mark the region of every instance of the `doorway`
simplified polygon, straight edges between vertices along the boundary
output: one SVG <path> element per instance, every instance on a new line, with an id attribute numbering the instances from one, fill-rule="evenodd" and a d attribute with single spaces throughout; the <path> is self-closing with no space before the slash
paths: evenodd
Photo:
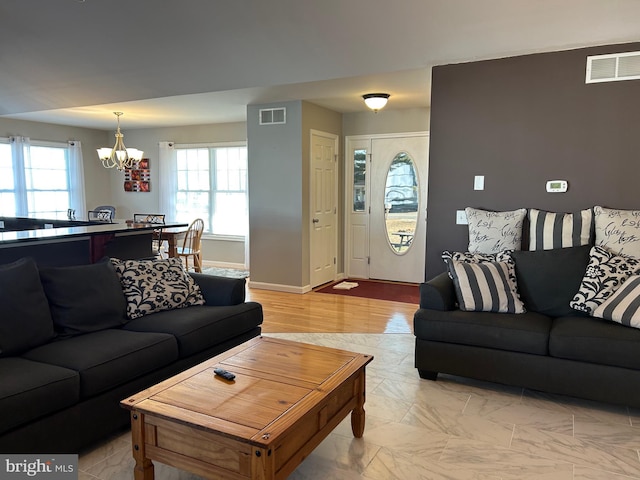
<path id="1" fill-rule="evenodd" d="M 310 257 L 311 261 L 310 276 L 310 283 L 312 288 L 319 285 L 333 281 L 337 276 L 337 260 L 336 256 L 338 235 L 337 222 L 337 159 L 338 139 L 337 135 L 311 130 L 310 146 L 311 144 L 310 161 L 311 177 L 310 192 Z"/>
<path id="2" fill-rule="evenodd" d="M 376 279 L 417 283 L 424 282 L 426 234 L 426 210 L 428 163 L 428 132 L 406 134 L 346 137 L 346 181 L 345 230 L 347 234 L 345 260 L 345 272 L 348 277 Z"/>

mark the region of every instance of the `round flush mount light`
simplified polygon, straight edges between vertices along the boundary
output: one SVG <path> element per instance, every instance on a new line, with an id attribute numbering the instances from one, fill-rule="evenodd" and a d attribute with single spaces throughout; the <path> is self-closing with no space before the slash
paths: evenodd
<path id="1" fill-rule="evenodd" d="M 386 105 L 390 95 L 385 93 L 370 93 L 362 96 L 366 105 L 376 113 Z"/>

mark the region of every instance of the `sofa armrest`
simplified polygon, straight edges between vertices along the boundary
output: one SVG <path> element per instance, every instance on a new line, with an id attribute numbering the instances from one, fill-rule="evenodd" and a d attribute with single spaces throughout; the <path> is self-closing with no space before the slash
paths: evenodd
<path id="1" fill-rule="evenodd" d="M 443 273 L 420 285 L 420 308 L 444 311 L 453 310 L 456 308 L 456 297 L 453 282 L 446 272 Z"/>
<path id="2" fill-rule="evenodd" d="M 245 302 L 246 288 L 246 280 L 243 278 L 230 278 L 210 275 L 192 272 L 189 272 L 199 286 L 204 297 L 206 305 L 215 306 L 224 306 L 241 304 Z"/>

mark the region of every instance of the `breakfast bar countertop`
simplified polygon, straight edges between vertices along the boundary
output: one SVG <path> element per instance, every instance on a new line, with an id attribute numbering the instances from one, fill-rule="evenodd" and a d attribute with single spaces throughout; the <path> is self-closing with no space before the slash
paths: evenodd
<path id="1" fill-rule="evenodd" d="M 113 223 L 97 223 L 87 225 L 88 222 L 79 222 L 83 225 L 73 226 L 56 227 L 53 219 L 50 227 L 22 230 L 11 230 L 3 231 L 0 227 L 0 248 L 9 244 L 35 242 L 45 242 L 55 240 L 68 239 L 74 237 L 83 237 L 108 234 L 123 235 L 140 233 L 157 229 L 159 225 L 155 224 L 140 224 L 128 223 L 124 220 L 117 220 Z M 161 228 L 180 227 L 184 227 L 188 224 L 180 222 L 163 224 Z"/>

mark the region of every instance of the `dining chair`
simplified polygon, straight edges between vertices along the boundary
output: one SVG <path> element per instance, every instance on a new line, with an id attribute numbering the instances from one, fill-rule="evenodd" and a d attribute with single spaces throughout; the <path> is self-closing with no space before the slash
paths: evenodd
<path id="1" fill-rule="evenodd" d="M 114 206 L 110 205 L 100 205 L 102 206 L 98 206 L 93 209 L 95 211 L 102 211 L 107 210 L 111 212 L 111 218 L 112 220 L 116 218 L 116 209 Z"/>
<path id="2" fill-rule="evenodd" d="M 165 224 L 165 214 L 134 214 L 133 223 L 141 223 L 163 225 Z M 165 258 L 165 253 L 163 245 L 164 241 L 162 238 L 162 226 L 154 229 L 153 232 L 154 239 L 152 247 L 154 255 L 160 258 Z"/>
<path id="3" fill-rule="evenodd" d="M 202 272 L 201 243 L 201 239 L 204 228 L 204 222 L 202 219 L 198 218 L 191 223 L 184 237 L 182 246 L 176 248 L 178 257 L 186 259 L 185 260 L 186 269 L 189 270 L 189 257 L 193 257 L 194 269 L 197 272 Z"/>
<path id="4" fill-rule="evenodd" d="M 113 219 L 113 213 L 109 210 L 104 209 L 102 210 L 89 210 L 87 217 L 89 221 L 98 221 L 103 222 L 112 223 Z"/>

